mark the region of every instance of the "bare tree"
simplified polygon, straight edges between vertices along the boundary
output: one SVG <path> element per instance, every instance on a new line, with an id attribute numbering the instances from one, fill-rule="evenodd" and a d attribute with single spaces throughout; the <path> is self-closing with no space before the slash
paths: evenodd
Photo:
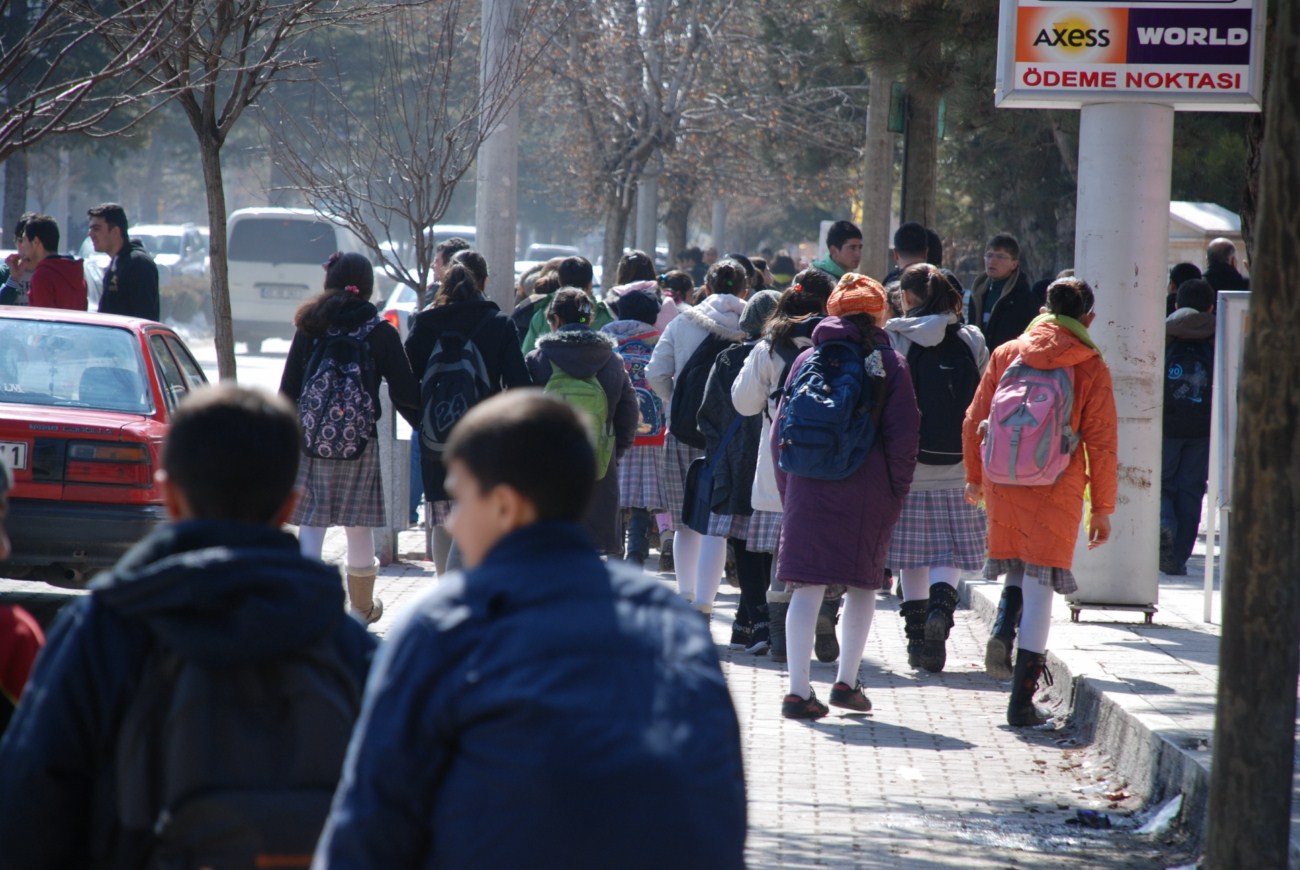
<path id="1" fill-rule="evenodd" d="M 479 31 L 474 27 L 476 3 L 467 8 L 464 0 L 436 0 L 388 10 L 350 41 L 345 54 L 331 48 L 312 86 L 275 99 L 265 118 L 275 159 L 290 183 L 315 209 L 353 230 L 391 276 L 422 293 L 431 281 L 435 245 L 431 229 L 446 213 L 455 189 L 472 165 L 479 148 L 512 103 L 537 56 L 546 49 L 555 9 L 548 3 L 532 3 L 521 9 L 516 27 L 531 38 L 507 58 L 488 82 L 479 85 Z"/>

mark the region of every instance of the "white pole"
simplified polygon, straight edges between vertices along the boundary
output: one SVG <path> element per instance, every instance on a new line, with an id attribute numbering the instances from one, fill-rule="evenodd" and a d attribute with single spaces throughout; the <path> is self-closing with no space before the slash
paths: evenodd
<path id="1" fill-rule="evenodd" d="M 486 260 L 489 273 L 486 295 L 508 313 L 514 306 L 514 267 L 516 247 L 519 116 L 517 100 L 512 100 L 510 108 L 478 150 L 476 173 L 476 247 Z M 515 50 L 513 27 L 514 0 L 482 0 L 483 38 L 480 61 L 481 87 L 490 94 L 486 99 L 500 99 L 502 68 L 509 53 Z"/>
<path id="2" fill-rule="evenodd" d="M 1113 103 L 1088 105 L 1081 109 L 1075 271 L 1095 289 L 1097 317 L 1090 331 L 1111 370 L 1119 425 L 1119 483 L 1110 543 L 1093 551 L 1087 549 L 1086 534 L 1080 534 L 1073 565 L 1080 589 L 1069 600 L 1080 603 L 1140 606 L 1156 604 L 1158 593 L 1159 514 L 1164 357 L 1164 319 L 1174 111 L 1170 105 Z"/>

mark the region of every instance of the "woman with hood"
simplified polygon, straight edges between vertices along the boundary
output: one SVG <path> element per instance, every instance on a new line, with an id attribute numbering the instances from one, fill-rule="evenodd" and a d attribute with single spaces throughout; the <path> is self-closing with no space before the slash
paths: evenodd
<path id="1" fill-rule="evenodd" d="M 829 708 L 818 700 L 810 685 L 810 659 L 813 653 L 815 624 L 829 585 L 846 586 L 838 671 L 828 699 L 833 706 L 860 712 L 872 709 L 857 676 L 875 608 L 876 590 L 883 585 L 883 569 L 890 537 L 911 483 L 917 453 L 919 414 L 905 359 L 891 348 L 882 326 L 887 308 L 884 288 L 871 278 L 850 271 L 842 276 L 827 304 L 828 316 L 813 331 L 813 349 L 804 351 L 794 363 L 786 385 L 792 384 L 802 363 L 828 342 L 843 340 L 861 349 L 866 382 L 862 388 L 875 394 L 879 420 L 876 437 L 862 464 L 841 480 L 827 480 L 775 471 L 785 510 L 777 562 L 777 579 L 793 589 L 786 619 L 789 690 L 782 703 L 782 716 L 792 719 L 817 719 L 827 714 Z M 777 449 L 774 426 L 772 449 Z"/>
<path id="2" fill-rule="evenodd" d="M 913 481 L 892 538 L 887 564 L 900 570 L 903 602 L 899 611 L 904 620 L 909 666 L 940 672 L 946 663 L 946 640 L 952 627 L 960 572 L 980 570 L 984 563 L 986 532 L 984 513 L 964 500 L 965 471 L 960 450 L 964 415 L 989 357 L 981 331 L 961 322 L 962 295 L 936 266 L 922 263 L 907 267 L 899 277 L 900 298 L 907 316 L 891 318 L 884 326 L 896 351 L 906 358 L 920 408 L 922 437 Z"/>
<path id="3" fill-rule="evenodd" d="M 457 254 L 431 302 L 412 319 L 405 349 L 412 369 L 418 379 L 422 380 L 430 358 L 444 337 L 456 335 L 472 342 L 483 362 L 486 374 L 487 393 L 480 400 L 503 390 L 531 384 L 512 320 L 495 303 L 485 298 L 475 271 L 482 257 L 467 250 Z M 445 488 L 446 471 L 440 452 L 429 449 L 420 438 L 413 438 L 412 449 L 420 450 L 421 476 L 429 514 L 426 520 L 432 527 L 433 552 L 436 570 L 441 576 L 447 570 L 452 541 L 444 526 L 452 504 Z"/>
<path id="4" fill-rule="evenodd" d="M 747 273 L 739 263 L 729 260 L 719 260 L 710 267 L 705 280 L 706 297 L 697 305 L 686 308 L 667 326 L 655 348 L 647 373 L 651 385 L 670 409 L 671 419 L 674 391 L 697 350 L 710 338 L 721 338 L 723 344 L 740 342 L 745 337 L 739 326 L 748 287 Z M 711 603 L 722 577 L 726 556 L 726 541 L 724 537 L 702 535 L 686 527 L 682 517 L 687 472 L 692 461 L 703 455 L 703 450 L 680 441 L 670 430 L 665 440 L 664 491 L 675 529 L 673 544 L 675 569 L 680 593 L 705 613 L 711 613 Z M 712 360 L 702 361 L 696 358 L 696 364 L 712 365 Z M 689 416 L 694 416 L 699 409 L 692 409 Z"/>
<path id="5" fill-rule="evenodd" d="M 613 339 L 638 401 L 638 428 L 633 445 L 618 463 L 620 507 L 629 512 L 624 559 L 642 568 L 649 557 L 649 532 L 656 512 L 664 509 L 666 503 L 662 490 L 664 437 L 666 433 L 666 407 L 646 380 L 646 368 L 660 333 L 653 325 L 659 313 L 659 304 L 654 294 L 653 282 L 635 282 L 612 290 L 610 308 L 618 319 L 602 327 L 601 333 Z"/>
<path id="6" fill-rule="evenodd" d="M 301 305 L 294 318 L 296 329 L 283 371 L 280 392 L 297 404 L 310 375 L 307 370 L 317 346 L 329 335 L 350 334 L 362 336 L 373 364 L 368 368 L 365 386 L 377 422 L 379 418 L 379 389 L 381 379 L 387 382 L 392 405 L 414 428 L 419 426 L 419 386 L 406 357 L 397 329 L 381 318 L 371 300 L 374 282 L 372 265 L 360 253 L 335 253 L 325 265 L 324 293 Z M 372 595 L 378 570 L 372 528 L 386 525 L 376 428 L 372 427 L 369 438 L 359 456 L 352 459 L 332 459 L 303 455 L 296 486 L 302 494 L 289 521 L 298 526 L 302 554 L 320 559 L 327 527 L 343 526 L 347 537 L 346 576 L 350 608 L 368 625 L 382 617 L 383 602 Z"/>
<path id="7" fill-rule="evenodd" d="M 621 359 L 614 351 L 614 339 L 594 331 L 590 326 L 596 315 L 594 302 L 582 289 L 568 287 L 555 292 L 547 308 L 547 320 L 553 331 L 539 338 L 536 347 L 525 359 L 533 383 L 545 387 L 557 369 L 578 380 L 594 379 L 604 391 L 607 404 L 607 419 L 612 424 L 614 447 L 607 466 L 599 478 L 583 523 L 596 549 L 603 554 L 618 556 L 623 552 L 617 459 L 633 446 L 639 419 L 638 402 Z"/>
<path id="8" fill-rule="evenodd" d="M 794 276 L 793 286 L 782 293 L 758 343 L 747 358 L 731 388 L 731 400 L 738 413 L 745 415 L 762 414 L 755 475 L 751 495 L 754 518 L 746 544 L 748 551 L 769 554 L 776 554 L 782 516 L 782 505 L 774 473 L 774 459 L 768 447 L 772 422 L 776 416 L 786 377 L 795 358 L 812 344 L 812 332 L 825 315 L 826 303 L 834 289 L 834 282 L 827 273 L 814 269 L 807 269 Z M 772 575 L 766 596 L 769 620 L 769 653 L 773 661 L 784 662 L 786 658 L 785 621 L 791 593 Z M 828 588 L 829 596 L 821 607 L 815 647 L 819 660 L 832 661 L 839 655 L 834 622 L 844 590 Z"/>
<path id="9" fill-rule="evenodd" d="M 1071 570 L 1087 486 L 1090 494 L 1087 547 L 1094 548 L 1108 541 L 1117 488 L 1117 420 L 1110 373 L 1088 331 L 1095 317 L 1093 292 L 1086 282 L 1073 277 L 1055 280 L 1048 288 L 1046 311 L 1030 323 L 1025 333 L 995 349 L 964 420 L 963 439 L 967 502 L 974 504 L 985 501 L 988 515 L 988 558 L 984 575 L 991 580 L 1006 574 L 1006 585 L 1022 588 L 1023 607 L 1019 623 L 1019 648 L 1014 665 L 1007 721 L 1013 728 L 1043 724 L 1047 717 L 1032 704 L 1038 681 L 1046 667 L 1046 652 L 1054 593 L 1068 594 L 1078 589 Z M 1075 449 L 1066 468 L 1054 483 L 1042 485 L 1006 485 L 986 481 L 982 458 L 983 431 L 988 422 L 993 397 L 1007 368 L 1017 361 L 1042 370 L 1073 369 L 1073 399 L 1069 423 L 1072 431 L 1080 436 L 1082 449 Z M 1010 642 L 1004 652 L 1010 656 Z"/>

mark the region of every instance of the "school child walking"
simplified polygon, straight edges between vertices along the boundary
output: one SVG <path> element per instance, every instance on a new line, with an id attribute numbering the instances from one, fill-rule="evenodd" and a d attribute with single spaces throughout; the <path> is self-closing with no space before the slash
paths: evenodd
<path id="1" fill-rule="evenodd" d="M 299 308 L 294 319 L 296 329 L 283 371 L 280 392 L 297 404 L 304 431 L 304 456 L 298 472 L 297 487 L 302 494 L 289 521 L 298 525 L 302 555 L 320 559 L 327 527 L 343 525 L 347 539 L 346 580 L 350 607 L 367 625 L 376 622 L 383 614 L 383 601 L 372 595 L 378 570 L 372 529 L 387 524 L 375 427 L 380 415 L 379 383 L 386 380 L 394 408 L 416 429 L 419 425 L 419 389 L 396 329 L 380 317 L 370 299 L 373 293 L 373 268 L 364 255 L 335 253 L 325 265 L 324 292 Z"/>
<path id="2" fill-rule="evenodd" d="M 772 437 L 778 464 L 776 477 L 785 510 L 777 562 L 777 578 L 792 590 L 786 621 L 789 691 L 782 703 L 782 716 L 792 719 L 819 719 L 829 711 L 810 686 L 810 659 L 813 654 L 815 625 L 827 585 L 846 586 L 838 671 L 828 699 L 831 705 L 855 711 L 871 710 L 871 702 L 864 693 L 858 672 L 875 608 L 890 537 L 911 484 L 917 454 L 919 412 L 904 358 L 893 350 L 883 329 L 887 308 L 885 289 L 869 277 L 851 272 L 843 275 L 827 304 L 828 316 L 813 331 L 813 349 L 802 353 L 793 365 Z M 815 477 L 789 473 L 781 464 L 799 443 L 787 443 L 781 429 L 794 418 L 803 365 L 816 360 L 829 380 L 836 371 L 861 372 L 857 392 L 869 400 L 847 409 L 855 422 L 866 409 L 875 421 L 875 439 L 857 466 L 840 478 Z"/>
<path id="3" fill-rule="evenodd" d="M 921 416 L 918 459 L 912 485 L 892 537 L 888 564 L 900 570 L 903 599 L 899 612 L 904 621 L 909 666 L 939 673 L 946 665 L 946 644 L 958 598 L 957 585 L 961 570 L 975 571 L 983 567 L 987 532 L 983 511 L 964 500 L 965 471 L 962 459 L 962 432 L 964 417 L 989 357 L 983 336 L 977 328 L 961 323 L 962 294 L 937 267 L 923 263 L 910 266 L 900 274 L 899 285 L 906 316 L 893 318 L 884 325 L 895 350 L 906 358 Z"/>
<path id="4" fill-rule="evenodd" d="M 1087 486 L 1090 496 L 1088 543 L 1090 550 L 1108 541 L 1117 488 L 1117 421 L 1110 373 L 1087 329 L 1095 319 L 1093 290 L 1079 278 L 1063 278 L 1048 286 L 1046 311 L 1032 322 L 1023 335 L 995 349 L 966 416 L 963 431 L 967 502 L 986 504 L 988 516 L 988 559 L 984 573 L 990 580 L 1006 574 L 1006 589 L 986 655 L 986 667 L 991 675 L 1013 679 L 1006 721 L 1014 727 L 1044 724 L 1047 716 L 1032 703 L 1045 663 L 1054 593 L 1069 594 L 1078 588 L 1071 570 Z M 1068 448 L 1049 451 L 1049 467 L 1041 471 L 1027 465 L 1028 450 L 1020 451 L 1017 463 L 1005 446 L 1009 426 L 1020 425 L 1023 433 L 1034 433 L 1033 422 L 1015 409 L 1026 407 L 1031 399 L 1045 409 L 1063 411 L 1068 430 L 1048 433 L 1057 445 L 1063 437 Z M 1010 656 L 1017 625 L 1010 606 L 1015 597 L 1023 601 L 1019 622 L 1019 648 L 1012 668 Z M 1039 481 L 1027 486 L 1013 481 Z M 1019 588 L 1020 597 L 1007 594 Z M 1062 464 L 1059 476 L 1049 479 Z"/>

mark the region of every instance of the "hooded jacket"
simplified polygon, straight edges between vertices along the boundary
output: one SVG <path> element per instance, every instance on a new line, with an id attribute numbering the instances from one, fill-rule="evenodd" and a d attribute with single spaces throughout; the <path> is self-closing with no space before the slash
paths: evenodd
<path id="1" fill-rule="evenodd" d="M 973 286 L 968 309 L 967 322 L 982 331 L 990 351 L 1019 336 L 1039 313 L 1042 304 L 1032 292 L 1031 284 L 1022 269 L 1017 268 L 1013 274 L 1007 278 L 999 296 L 989 313 L 988 324 L 984 323 L 985 304 L 991 280 L 987 274 L 980 275 Z"/>
<path id="2" fill-rule="evenodd" d="M 159 277 L 157 267 L 140 240 L 128 239 L 105 270 L 98 309 L 99 313 L 127 315 L 157 321 L 160 317 Z"/>
<path id="3" fill-rule="evenodd" d="M 29 295 L 30 306 L 82 311 L 87 310 L 87 287 L 84 274 L 83 261 L 60 255 L 48 255 L 37 264 L 31 276 Z"/>
<path id="4" fill-rule="evenodd" d="M 642 573 L 614 560 L 602 562 L 573 523 L 547 522 L 519 528 L 495 544 L 478 567 L 443 578 L 391 632 L 376 662 L 331 816 L 318 847 L 317 866 L 353 868 L 579 867 L 612 864 L 624 868 L 704 867 L 720 870 L 743 867 L 746 823 L 744 776 L 736 716 L 707 626 L 678 595 Z"/>
<path id="5" fill-rule="evenodd" d="M 381 319 L 365 339 L 375 364 L 365 385 L 375 404 L 377 422 L 381 415 L 379 387 L 382 379 L 388 383 L 389 395 L 397 412 L 413 427 L 419 427 L 419 385 L 413 374 L 399 335 L 391 324 Z M 307 373 L 306 369 L 316 345 L 323 337 L 311 336 L 299 328 L 295 333 L 286 359 L 279 391 L 297 405 Z M 353 330 L 378 316 L 378 311 L 370 302 L 355 298 L 346 301 L 336 313 L 331 325 L 345 332 Z"/>
<path id="6" fill-rule="evenodd" d="M 924 347 L 934 347 L 943 342 L 948 326 L 960 322 L 957 313 L 894 318 L 889 320 L 884 327 L 895 350 L 906 359 L 913 345 Z M 961 489 L 965 482 L 965 472 L 962 462 L 951 465 L 929 465 L 918 462 L 912 484 L 912 491 L 931 491 L 947 489 Z M 982 333 L 970 324 L 963 324 L 958 331 L 958 336 L 970 349 L 978 371 L 982 374 L 988 364 L 989 356 Z"/>
<path id="7" fill-rule="evenodd" d="M 578 380 L 594 376 L 604 390 L 609 406 L 609 418 L 613 426 L 616 447 L 606 474 L 598 480 L 583 524 L 600 552 L 622 554 L 622 537 L 617 460 L 633 445 L 639 419 L 638 403 L 621 358 L 615 353 L 612 339 L 580 324 L 570 324 L 539 338 L 536 349 L 527 355 L 526 361 L 533 383 L 545 387 L 556 366 Z"/>
<path id="8" fill-rule="evenodd" d="M 823 480 L 801 477 L 774 470 L 784 506 L 776 575 L 780 581 L 871 589 L 880 588 L 892 533 L 911 485 L 918 450 L 919 412 L 905 359 L 890 347 L 884 331 L 871 327 L 870 343 L 878 348 L 884 372 L 884 387 L 877 439 L 862 465 L 843 480 Z M 814 347 L 834 339 L 863 344 L 857 325 L 837 317 L 826 317 L 813 331 Z M 803 351 L 790 369 L 787 386 L 813 350 Z M 768 448 L 776 455 L 775 430 Z"/>
<path id="9" fill-rule="evenodd" d="M 540 339 L 552 330 L 547 319 L 547 312 L 553 293 L 540 296 L 535 302 L 527 331 L 521 338 L 522 350 L 525 355 L 531 353 Z M 590 325 L 593 330 L 599 330 L 616 319 L 604 301 L 594 300 L 594 319 Z"/>
<path id="10" fill-rule="evenodd" d="M 1110 371 L 1098 353 L 1063 326 L 1041 322 L 1022 337 L 994 350 L 963 424 L 964 461 L 968 483 L 982 485 L 988 513 L 989 559 L 1019 559 L 1030 565 L 1070 569 L 1082 517 L 1085 486 L 1090 485 L 1091 511 L 1098 515 L 1114 513 L 1117 488 L 1117 419 Z M 1032 367 L 1047 369 L 1074 366 L 1074 401 L 1070 424 L 1082 438 L 1065 471 L 1054 484 L 1043 486 L 1000 485 L 983 480 L 981 423 L 988 418 L 994 392 L 1005 370 L 1019 356 Z"/>
<path id="11" fill-rule="evenodd" d="M 138 686 L 147 657 L 161 644 L 190 659 L 217 666 L 260 662 L 329 638 L 360 689 L 365 680 L 374 643 L 361 624 L 345 615 L 343 591 L 335 569 L 301 556 L 295 537 L 277 529 L 233 522 L 187 521 L 162 526 L 91 584 L 91 594 L 73 601 L 59 613 L 0 752 L 0 850 L 7 868 L 52 867 L 140 868 L 151 838 L 146 832 L 128 831 L 117 824 L 113 750 L 121 718 Z"/>
<path id="12" fill-rule="evenodd" d="M 666 404 L 670 402 L 675 381 L 684 369 L 692 354 L 709 335 L 719 336 L 733 342 L 742 342 L 746 336 L 738 326 L 745 304 L 744 300 L 732 294 L 715 294 L 707 297 L 697 305 L 684 309 L 668 324 L 655 348 L 647 372 L 648 381 Z"/>
<path id="13" fill-rule="evenodd" d="M 453 330 L 467 336 L 473 333 L 473 341 L 483 359 L 491 394 L 532 383 L 523 359 L 514 325 L 495 303 L 485 299 L 428 307 L 414 316 L 405 345 L 406 355 L 418 387 L 423 378 L 428 361 L 438 340 L 444 333 Z M 446 471 L 440 455 L 420 448 L 421 474 L 426 499 L 432 502 L 449 500 L 444 488 Z M 419 446 L 418 421 L 413 427 L 418 431 L 412 442 Z M 420 417 L 424 413 L 421 399 Z"/>
<path id="14" fill-rule="evenodd" d="M 1166 388 L 1162 432 L 1163 438 L 1209 438 L 1211 425 L 1211 405 L 1216 317 L 1212 312 L 1201 312 L 1191 308 L 1180 308 L 1166 319 Z M 1170 389 L 1186 390 L 1190 387 L 1189 397 L 1179 401 L 1170 400 Z M 1176 361 L 1172 358 L 1176 353 L 1180 358 Z"/>

